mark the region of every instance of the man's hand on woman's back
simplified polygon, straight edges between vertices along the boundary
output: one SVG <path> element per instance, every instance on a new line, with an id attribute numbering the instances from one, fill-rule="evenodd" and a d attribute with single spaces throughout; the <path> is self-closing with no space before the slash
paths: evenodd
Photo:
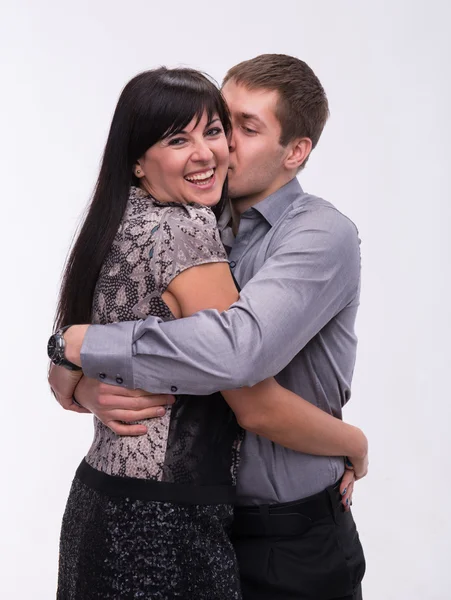
<path id="1" fill-rule="evenodd" d="M 144 419 L 164 416 L 166 407 L 174 403 L 176 399 L 171 395 L 153 395 L 141 390 L 130 390 L 106 384 L 93 379 L 82 376 L 80 372 L 70 371 L 62 367 L 52 365 L 49 374 L 49 383 L 57 400 L 64 409 L 82 413 L 91 413 L 118 435 L 144 435 L 147 431 L 147 426 L 135 423 Z M 74 398 L 78 401 L 79 406 L 74 402 Z"/>

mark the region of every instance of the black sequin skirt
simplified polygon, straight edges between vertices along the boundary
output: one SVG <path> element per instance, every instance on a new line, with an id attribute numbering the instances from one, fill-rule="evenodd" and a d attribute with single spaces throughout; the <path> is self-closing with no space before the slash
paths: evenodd
<path id="1" fill-rule="evenodd" d="M 61 536 L 57 600 L 125 600 L 132 599 L 155 600 L 241 600 L 238 570 L 235 554 L 229 538 L 229 531 L 233 517 L 233 506 L 229 504 L 184 504 L 110 495 L 88 485 L 76 476 L 73 482 L 63 520 Z"/>

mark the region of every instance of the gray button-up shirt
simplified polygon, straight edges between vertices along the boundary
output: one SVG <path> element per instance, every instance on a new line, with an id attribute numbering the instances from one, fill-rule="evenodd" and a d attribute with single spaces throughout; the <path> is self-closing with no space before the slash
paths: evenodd
<path id="1" fill-rule="evenodd" d="M 185 319 L 166 322 L 152 316 L 143 321 L 90 326 L 82 350 L 82 366 L 86 375 L 98 378 L 101 372 L 106 382 L 116 384 L 118 378 L 123 380 L 123 387 L 144 389 L 156 393 L 208 394 L 215 391 L 253 385 L 270 376 L 276 376 L 279 383 L 334 416 L 341 417 L 341 409 L 349 398 L 356 351 L 354 324 L 359 301 L 360 273 L 360 257 L 358 233 L 353 223 L 326 201 L 303 192 L 296 178 L 279 190 L 244 213 L 230 255 L 230 264 L 235 277 L 242 289 L 239 301 L 226 311 L 206 310 Z M 312 495 L 337 481 L 343 472 L 343 458 L 311 456 L 287 449 L 257 435 L 246 433 L 242 448 L 238 484 L 238 500 L 241 504 L 286 502 Z M 226 218 L 220 224 L 226 246 L 232 244 Z M 277 396 L 273 407 L 277 411 Z"/>

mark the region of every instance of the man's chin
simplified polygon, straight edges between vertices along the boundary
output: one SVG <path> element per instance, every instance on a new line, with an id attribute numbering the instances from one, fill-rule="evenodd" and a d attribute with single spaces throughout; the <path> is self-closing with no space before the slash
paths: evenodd
<path id="1" fill-rule="evenodd" d="M 234 170 L 229 168 L 228 175 L 228 194 L 231 201 L 238 200 L 248 195 L 249 191 L 246 189 L 246 186 L 242 186 L 238 180 Z"/>
<path id="2" fill-rule="evenodd" d="M 229 178 L 228 185 L 228 194 L 231 201 L 241 196 L 240 190 L 232 183 L 231 183 Z"/>
<path id="3" fill-rule="evenodd" d="M 228 190 L 228 194 L 231 201 L 232 202 L 236 200 L 237 201 L 248 195 L 249 193 L 247 190 L 238 188 L 233 186 L 229 186 Z"/>

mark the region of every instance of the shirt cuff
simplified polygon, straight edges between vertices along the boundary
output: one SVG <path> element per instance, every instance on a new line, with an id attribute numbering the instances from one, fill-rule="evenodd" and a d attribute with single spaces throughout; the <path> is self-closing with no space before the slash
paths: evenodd
<path id="1" fill-rule="evenodd" d="M 81 351 L 81 361 L 83 372 L 87 377 L 93 378 L 105 383 L 135 390 L 132 363 L 132 356 L 133 336 L 135 323 L 126 322 L 104 325 L 90 325 L 84 339 Z"/>

